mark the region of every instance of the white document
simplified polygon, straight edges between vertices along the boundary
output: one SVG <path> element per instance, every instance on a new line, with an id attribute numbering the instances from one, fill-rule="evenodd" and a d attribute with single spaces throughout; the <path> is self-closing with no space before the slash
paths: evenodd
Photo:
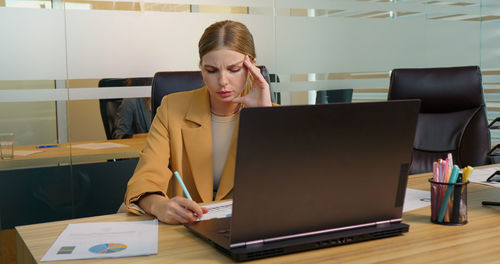
<path id="1" fill-rule="evenodd" d="M 407 212 L 410 211 L 431 205 L 430 200 L 430 191 L 425 191 L 408 188 L 407 187 L 405 198 L 403 209 L 403 212 Z"/>
<path id="2" fill-rule="evenodd" d="M 500 169 L 499 167 L 495 167 L 493 168 L 477 169 L 473 169 L 473 170 L 469 178 L 469 181 L 472 182 L 491 186 L 499 188 L 500 187 L 500 183 L 498 182 L 487 182 L 486 179 L 490 176 L 496 171 Z"/>
<path id="3" fill-rule="evenodd" d="M 121 144 L 108 142 L 103 142 L 105 143 L 90 143 L 82 144 L 72 145 L 72 147 L 77 148 L 93 150 L 109 149 L 112 148 L 128 147 L 128 145 Z"/>
<path id="4" fill-rule="evenodd" d="M 157 254 L 158 250 L 158 220 L 129 222 L 105 222 L 91 223 L 69 224 L 42 258 L 41 261 L 50 261 L 99 258 L 113 258 L 139 256 Z"/>
<path id="5" fill-rule="evenodd" d="M 36 153 L 43 152 L 40 150 L 15 150 L 14 152 L 14 156 L 26 156 Z"/>
<path id="6" fill-rule="evenodd" d="M 227 202 L 222 202 L 201 206 L 206 208 L 209 210 L 208 213 L 204 214 L 203 215 L 200 219 L 197 220 L 201 221 L 216 218 L 220 218 L 231 217 L 232 211 L 232 201 L 225 201 Z"/>

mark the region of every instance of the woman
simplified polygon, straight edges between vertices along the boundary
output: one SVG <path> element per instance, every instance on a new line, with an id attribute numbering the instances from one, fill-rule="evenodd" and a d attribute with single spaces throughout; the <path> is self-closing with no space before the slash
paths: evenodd
<path id="1" fill-rule="evenodd" d="M 173 224 L 193 222 L 208 211 L 196 203 L 231 198 L 233 185 L 236 148 L 236 137 L 234 132 L 237 125 L 239 110 L 243 107 L 272 106 L 269 87 L 256 65 L 254 42 L 251 34 L 242 23 L 231 21 L 222 21 L 213 24 L 205 30 L 199 42 L 200 67 L 205 86 L 197 90 L 172 94 L 164 98 L 152 124 L 145 148 L 141 154 L 139 162 L 133 176 L 129 181 L 125 198 L 125 204 L 130 211 L 138 214 L 147 213 L 155 216 L 162 222 Z M 175 170 L 179 172 L 194 201 L 185 198 L 179 184 L 172 175 Z"/>

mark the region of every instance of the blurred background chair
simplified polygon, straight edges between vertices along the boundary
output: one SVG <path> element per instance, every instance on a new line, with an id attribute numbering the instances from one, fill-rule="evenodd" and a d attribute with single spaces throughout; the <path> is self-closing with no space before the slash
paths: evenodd
<path id="1" fill-rule="evenodd" d="M 152 83 L 151 99 L 152 107 L 152 120 L 156 113 L 156 109 L 159 107 L 164 96 L 172 93 L 197 89 L 203 87 L 204 85 L 203 79 L 200 71 L 174 71 L 170 72 L 158 72 L 154 75 Z M 262 74 L 268 83 L 270 84 L 269 74 L 265 66 L 258 66 L 260 69 Z M 274 94 L 270 85 L 271 95 L 272 102 L 276 102 Z"/>
<path id="2" fill-rule="evenodd" d="M 388 100 L 407 99 L 418 99 L 422 100 L 416 131 L 410 174 L 432 171 L 433 162 L 440 158 L 445 158 L 448 153 L 452 153 L 455 164 L 462 168 L 468 165 L 475 166 L 489 164 L 488 152 L 491 145 L 482 86 L 481 70 L 476 65 L 466 67 L 434 68 L 410 69 L 394 69 L 391 74 Z"/>
<path id="3" fill-rule="evenodd" d="M 316 98 L 316 104 L 326 104 L 330 103 L 347 102 L 352 102 L 353 89 L 337 89 L 333 90 L 321 90 L 317 91 Z"/>
<path id="4" fill-rule="evenodd" d="M 100 105 L 100 111 L 107 139 L 113 139 L 113 133 L 115 130 L 117 125 L 115 120 L 116 120 L 118 109 L 122 101 L 121 97 L 116 99 L 100 99 L 99 103 Z M 150 86 L 153 78 L 149 77 L 139 77 L 135 78 L 111 78 L 101 79 L 98 84 L 98 87 L 111 87 L 134 86 Z"/>

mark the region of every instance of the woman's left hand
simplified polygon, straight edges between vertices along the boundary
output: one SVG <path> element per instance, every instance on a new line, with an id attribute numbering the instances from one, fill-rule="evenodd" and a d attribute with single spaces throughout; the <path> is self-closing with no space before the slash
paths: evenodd
<path id="1" fill-rule="evenodd" d="M 251 89 L 247 95 L 240 97 L 234 99 L 233 102 L 238 103 L 244 104 L 249 107 L 255 107 L 272 106 L 272 104 L 269 85 L 265 79 L 262 75 L 259 68 L 255 64 L 255 60 L 252 62 L 246 54 L 244 61 L 244 65 L 253 77 L 253 84 Z"/>

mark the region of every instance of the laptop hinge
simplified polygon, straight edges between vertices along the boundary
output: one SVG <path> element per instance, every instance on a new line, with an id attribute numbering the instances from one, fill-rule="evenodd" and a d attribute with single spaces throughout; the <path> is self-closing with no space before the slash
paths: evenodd
<path id="1" fill-rule="evenodd" d="M 366 227 L 385 227 L 391 225 L 391 223 L 399 223 L 403 220 L 400 218 L 396 218 L 398 219 L 394 219 L 368 223 L 356 225 L 345 227 L 328 229 L 319 231 L 309 232 L 298 234 L 278 237 L 263 239 L 246 242 L 242 242 L 238 243 L 230 244 L 230 248 L 235 248 L 239 247 L 248 246 L 259 245 L 264 243 L 273 242 L 294 238 L 303 237 L 311 235 L 317 235 L 332 232 L 357 228 Z"/>

